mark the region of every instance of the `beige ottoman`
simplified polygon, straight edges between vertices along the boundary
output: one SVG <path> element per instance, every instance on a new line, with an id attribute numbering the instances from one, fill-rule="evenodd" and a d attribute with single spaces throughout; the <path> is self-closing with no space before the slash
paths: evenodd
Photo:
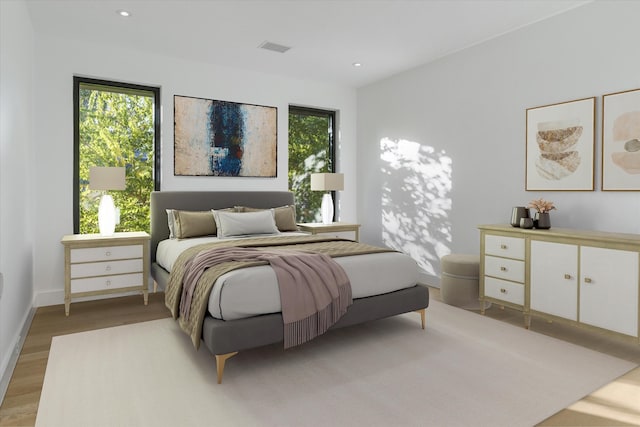
<path id="1" fill-rule="evenodd" d="M 442 301 L 448 304 L 468 309 L 480 309 L 479 296 L 479 265 L 480 259 L 479 255 L 459 254 L 450 254 L 441 257 L 441 277 L 440 288 Z"/>

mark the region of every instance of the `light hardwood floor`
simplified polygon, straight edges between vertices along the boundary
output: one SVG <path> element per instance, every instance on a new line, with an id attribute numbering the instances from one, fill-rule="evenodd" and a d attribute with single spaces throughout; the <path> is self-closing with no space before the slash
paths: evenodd
<path id="1" fill-rule="evenodd" d="M 71 304 L 71 316 L 65 318 L 63 305 L 39 308 L 36 313 L 0 410 L 0 426 L 30 426 L 34 425 L 52 337 L 67 334 L 163 318 L 170 316 L 164 305 L 164 293 L 149 294 L 149 306 L 143 306 L 140 295 Z M 574 327 L 557 322 L 551 323 L 535 318 L 531 330 L 640 364 L 640 345 L 636 342 Z M 640 417 L 640 401 L 637 409 L 625 407 L 618 400 L 613 392 L 610 396 L 603 398 L 602 394 L 586 396 L 583 400 L 591 406 L 605 409 L 599 413 L 585 412 L 566 408 L 538 425 L 542 426 L 614 426 L 637 425 L 624 422 L 610 414 L 625 411 L 635 417 Z M 487 310 L 486 316 L 521 327 L 523 323 L 521 314 L 509 309 L 501 309 L 495 306 Z M 640 391 L 640 367 L 635 369 L 616 381 Z M 439 289 L 431 288 L 431 298 L 440 300 Z"/>

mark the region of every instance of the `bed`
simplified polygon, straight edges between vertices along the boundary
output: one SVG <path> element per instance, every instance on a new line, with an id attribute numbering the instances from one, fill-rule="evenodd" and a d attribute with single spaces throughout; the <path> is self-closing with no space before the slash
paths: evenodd
<path id="1" fill-rule="evenodd" d="M 214 191 L 156 191 L 151 194 L 151 273 L 154 280 L 154 291 L 157 286 L 166 290 L 171 278 L 167 262 L 158 258 L 158 251 L 169 239 L 170 234 L 167 210 L 202 211 L 213 209 L 217 210 L 239 206 L 244 206 L 260 209 L 276 208 L 294 204 L 294 194 L 287 191 L 240 192 Z M 221 383 L 226 360 L 241 351 L 276 343 L 283 341 L 283 318 L 280 312 L 261 313 L 268 308 L 262 308 L 255 312 L 249 311 L 245 316 L 213 315 L 210 310 L 204 315 L 201 326 L 201 342 L 215 357 L 217 368 L 217 381 Z M 363 290 L 364 284 L 354 285 L 353 303 L 349 306 L 346 312 L 330 329 L 334 329 L 414 311 L 420 315 L 423 330 L 425 326 L 425 311 L 429 304 L 428 287 L 417 283 L 417 272 L 413 282 L 407 283 L 413 273 L 401 274 L 403 285 L 395 286 L 393 277 L 382 280 L 374 279 L 369 280 L 372 290 Z M 393 255 L 411 260 L 406 255 L 396 253 Z M 216 293 L 214 285 L 210 298 Z M 404 260 L 398 258 L 401 267 Z M 251 270 L 257 267 L 251 267 L 243 270 Z M 359 282 L 366 280 L 359 277 Z M 344 259 L 351 259 L 356 257 L 346 257 Z M 384 281 L 390 283 L 375 283 Z"/>

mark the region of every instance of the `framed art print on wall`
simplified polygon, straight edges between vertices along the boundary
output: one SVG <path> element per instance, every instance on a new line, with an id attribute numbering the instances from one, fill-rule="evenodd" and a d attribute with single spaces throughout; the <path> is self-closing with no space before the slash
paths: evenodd
<path id="1" fill-rule="evenodd" d="M 594 191 L 595 109 L 595 97 L 526 109 L 526 191 L 551 191 L 555 190 L 574 191 Z"/>
<path id="2" fill-rule="evenodd" d="M 602 99 L 602 191 L 640 191 L 640 89 L 625 91 L 604 95 Z"/>
<path id="3" fill-rule="evenodd" d="M 277 177 L 277 107 L 272 107 L 174 95 L 174 175 L 181 176 L 271 177 Z"/>

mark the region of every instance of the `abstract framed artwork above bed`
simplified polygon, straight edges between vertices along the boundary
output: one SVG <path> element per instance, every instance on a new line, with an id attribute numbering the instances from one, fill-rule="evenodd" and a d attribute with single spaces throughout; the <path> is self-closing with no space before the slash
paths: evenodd
<path id="1" fill-rule="evenodd" d="M 277 177 L 277 107 L 265 106 L 174 95 L 174 175 L 179 176 L 271 177 Z"/>
<path id="2" fill-rule="evenodd" d="M 169 239 L 168 212 L 175 210 L 202 212 L 213 210 L 224 212 L 224 216 L 247 215 L 244 210 L 262 221 L 266 219 L 265 215 L 254 215 L 262 210 L 269 210 L 273 213 L 272 228 L 275 224 L 276 210 L 280 213 L 277 227 L 280 231 L 290 229 L 290 206 L 294 206 L 294 195 L 288 191 L 246 192 L 171 191 L 167 192 L 153 192 L 151 198 L 151 271 L 154 279 L 165 291 L 165 301 L 183 330 L 189 334 L 195 347 L 203 343 L 216 359 L 218 384 L 222 379 L 226 360 L 240 351 L 280 342 L 288 343 L 284 336 L 290 336 L 289 319 L 279 290 L 281 277 L 269 266 L 269 262 L 252 260 L 242 265 L 237 259 L 229 264 L 215 264 L 200 274 L 195 286 L 191 287 L 185 279 L 190 263 L 199 264 L 201 259 L 220 254 L 227 257 L 227 251 L 260 251 L 262 246 L 271 256 L 279 251 L 329 254 L 348 277 L 350 303 L 341 316 L 334 316 L 332 329 L 414 311 L 419 312 L 424 329 L 425 311 L 429 303 L 428 288 L 418 283 L 418 264 L 407 255 L 384 248 L 379 248 L 347 240 L 305 235 L 296 231 L 286 231 L 273 234 L 242 236 L 227 239 L 216 236 L 197 236 L 185 239 Z M 190 312 L 178 306 L 189 304 Z M 240 229 L 257 230 L 244 224 Z M 196 297 L 184 299 L 191 292 Z"/>

